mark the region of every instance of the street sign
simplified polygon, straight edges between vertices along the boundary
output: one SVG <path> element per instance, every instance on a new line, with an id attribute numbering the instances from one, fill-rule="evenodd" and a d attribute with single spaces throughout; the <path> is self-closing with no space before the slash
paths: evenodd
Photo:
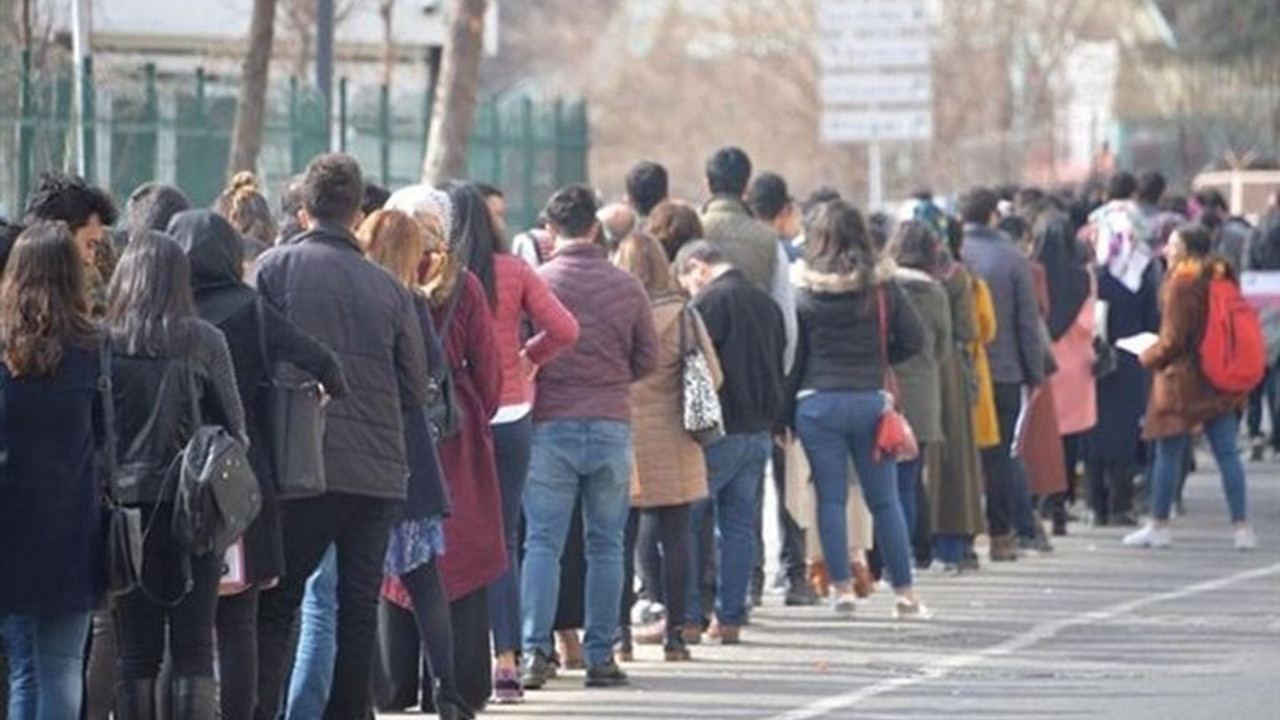
<path id="1" fill-rule="evenodd" d="M 822 79 L 820 85 L 820 97 L 825 106 L 838 106 L 868 104 L 882 105 L 897 104 L 927 105 L 931 100 L 931 75 L 925 71 L 897 74 L 828 73 Z"/>
<path id="2" fill-rule="evenodd" d="M 905 27 L 923 27 L 926 23 L 925 4 L 921 2 L 890 0 L 823 0 L 817 7 L 817 27 L 823 30 L 831 28 L 861 28 L 884 31 L 895 31 Z"/>
<path id="3" fill-rule="evenodd" d="M 826 142 L 864 142 L 928 140 L 932 135 L 932 113 L 927 109 L 911 110 L 829 110 L 822 114 L 822 139 Z"/>

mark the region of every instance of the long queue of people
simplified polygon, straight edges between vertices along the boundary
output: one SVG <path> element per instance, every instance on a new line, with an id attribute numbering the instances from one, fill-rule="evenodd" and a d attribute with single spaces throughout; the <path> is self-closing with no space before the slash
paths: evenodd
<path id="1" fill-rule="evenodd" d="M 516 703 L 569 670 L 584 669 L 586 687 L 623 686 L 638 644 L 660 644 L 665 661 L 690 661 L 696 643 L 738 644 L 766 590 L 762 497 L 767 471 L 778 501 L 778 579 L 788 607 L 822 604 L 850 617 L 881 584 L 892 592 L 892 618 L 907 623 L 933 619 L 915 582 L 931 566 L 937 579 L 978 570 L 980 548 L 994 564 L 1051 551 L 1086 495 L 1093 524 L 1133 527 L 1145 505 L 1152 519 L 1122 539 L 1127 546 L 1166 547 L 1192 457 L 1190 437 L 1203 431 L 1222 474 L 1237 549 L 1253 549 L 1237 438 L 1242 412 L 1260 439 L 1262 407 L 1276 411 L 1273 376 L 1225 382 L 1202 355 L 1242 268 L 1280 269 L 1280 221 L 1249 228 L 1212 195 L 1179 207 L 1157 173 L 1115 175 L 1102 196 L 1049 194 L 1033 188 L 972 189 L 952 217 L 922 191 L 894 217 L 865 213 L 827 188 L 800 203 L 777 173 L 756 174 L 744 151 L 727 146 L 708 159 L 702 208 L 669 197 L 666 169 L 645 161 L 628 174 L 626 199 L 603 207 L 591 187 L 568 185 L 549 198 L 537 227 L 508 238 L 501 190 L 469 181 L 388 191 L 366 182 L 351 156 L 323 154 L 286 188 L 275 214 L 250 174 L 238 174 L 211 210 L 194 209 L 179 188 L 149 182 L 130 195 L 122 223 L 107 193 L 60 172 L 43 175 L 21 225 L 5 225 L 0 311 L 0 612 L 10 720 L 280 720 L 366 720 L 374 712 L 419 707 L 442 718 L 472 718 L 490 703 Z M 1228 346 L 1238 376 L 1256 363 L 1249 347 Z M 1154 339 L 1134 354 L 1115 347 L 1146 332 Z"/>

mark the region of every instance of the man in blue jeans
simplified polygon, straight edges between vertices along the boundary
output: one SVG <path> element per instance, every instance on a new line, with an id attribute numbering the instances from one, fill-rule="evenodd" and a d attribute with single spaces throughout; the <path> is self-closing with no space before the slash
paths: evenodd
<path id="1" fill-rule="evenodd" d="M 747 622 L 746 596 L 757 549 L 763 476 L 771 449 L 771 432 L 783 401 L 783 354 L 786 342 L 782 313 L 770 295 L 754 286 L 741 272 L 729 264 L 721 247 L 701 240 L 682 247 L 674 263 L 681 285 L 694 297 L 693 304 L 703 318 L 719 359 L 724 377 L 720 392 L 726 436 L 705 447 L 710 499 L 694 505 L 694 528 L 707 511 L 714 513 L 719 562 L 715 623 L 709 634 L 723 644 L 739 643 L 741 626 Z M 689 583 L 694 595 L 687 606 L 695 617 L 702 603 L 697 602 L 697 581 Z M 699 628 L 701 618 L 691 617 L 685 627 Z M 696 550 L 691 577 L 698 578 Z"/>
<path id="2" fill-rule="evenodd" d="M 526 550 L 522 572 L 523 686 L 528 689 L 542 688 L 550 673 L 551 637 L 559 592 L 560 560 L 576 499 L 582 499 L 587 564 L 584 656 L 587 664 L 587 687 L 621 686 L 629 681 L 612 658 L 624 580 L 623 552 L 632 467 L 630 385 L 654 370 L 657 360 L 657 339 L 648 297 L 638 280 L 610 263 L 599 239 L 595 194 L 589 187 L 574 185 L 554 193 L 545 210 L 556 241 L 555 256 L 538 270 L 554 294 L 573 313 L 581 328 L 578 343 L 538 371 L 531 462 L 523 499 L 526 522 Z"/>

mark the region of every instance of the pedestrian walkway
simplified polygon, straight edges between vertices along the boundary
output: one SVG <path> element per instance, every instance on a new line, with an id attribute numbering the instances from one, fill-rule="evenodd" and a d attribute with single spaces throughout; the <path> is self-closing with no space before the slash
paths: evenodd
<path id="1" fill-rule="evenodd" d="M 752 628 L 740 647 L 696 646 L 692 664 L 663 664 L 659 647 L 638 647 L 630 689 L 583 692 L 579 673 L 568 673 L 518 707 L 491 709 L 487 716 L 509 720 L 545 718 L 804 720 L 810 718 L 1040 718 L 1059 717 L 1190 720 L 1229 717 L 1244 720 L 1275 718 L 1280 702 L 1280 572 L 1280 465 L 1253 465 L 1250 499 L 1261 547 L 1254 553 L 1233 552 L 1216 475 L 1198 474 L 1189 481 L 1186 518 L 1178 520 L 1173 550 L 1138 552 L 1120 547 L 1120 529 L 1089 529 L 1077 523 L 1052 556 L 1035 556 L 954 579 L 926 571 L 919 580 L 940 617 L 925 625 L 903 625 L 889 620 L 891 596 L 882 591 L 861 607 L 854 622 L 834 618 L 828 608 L 784 608 L 774 595 L 754 614 Z"/>

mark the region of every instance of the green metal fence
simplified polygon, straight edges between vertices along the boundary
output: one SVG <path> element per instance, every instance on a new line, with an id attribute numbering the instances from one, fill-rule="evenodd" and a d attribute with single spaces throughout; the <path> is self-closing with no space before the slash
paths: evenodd
<path id="1" fill-rule="evenodd" d="M 162 74 L 150 64 L 103 79 L 88 62 L 84 72 L 86 175 L 122 198 L 143 181 L 158 179 L 178 185 L 198 204 L 211 203 L 225 183 L 235 104 L 236 86 L 199 70 L 186 75 Z M 427 92 L 392 92 L 387 88 L 339 81 L 332 124 L 327 122 L 318 94 L 294 79 L 273 85 L 268 94 L 267 118 L 259 170 L 268 193 L 273 195 L 289 177 L 302 170 L 312 157 L 332 146 L 360 158 L 367 177 L 393 188 L 418 181 L 432 106 Z M 558 185 L 586 180 L 589 143 L 585 105 L 579 101 L 543 101 L 506 96 L 481 99 L 468 157 L 468 178 L 492 183 L 505 191 L 512 228 L 530 224 L 542 202 Z M 74 168 L 74 82 L 69 68 L 38 69 L 25 58 L 19 63 L 2 63 L 17 70 L 18 82 L 11 87 L 0 82 L 0 215 L 17 215 L 38 173 L 45 168 Z"/>

